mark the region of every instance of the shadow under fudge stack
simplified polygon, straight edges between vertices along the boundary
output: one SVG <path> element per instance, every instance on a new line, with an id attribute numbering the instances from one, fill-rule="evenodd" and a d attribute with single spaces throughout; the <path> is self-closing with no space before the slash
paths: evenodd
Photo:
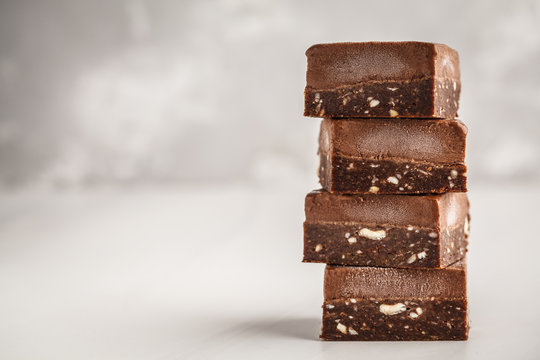
<path id="1" fill-rule="evenodd" d="M 444 45 L 418 42 L 371 42 L 367 43 L 344 43 L 315 45 L 308 49 L 307 85 L 305 91 L 305 116 L 323 117 L 319 139 L 319 177 L 322 189 L 308 193 L 305 203 L 306 220 L 304 224 L 304 262 L 320 262 L 328 264 L 325 271 L 322 340 L 467 340 L 469 328 L 466 289 L 466 255 L 469 232 L 469 203 L 467 197 L 465 155 L 467 127 L 457 118 L 460 89 L 459 59 L 456 51 Z"/>

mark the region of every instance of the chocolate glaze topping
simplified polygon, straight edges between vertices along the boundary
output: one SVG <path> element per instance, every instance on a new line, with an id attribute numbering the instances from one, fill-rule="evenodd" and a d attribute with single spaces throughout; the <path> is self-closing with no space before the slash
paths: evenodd
<path id="1" fill-rule="evenodd" d="M 419 42 L 369 42 L 355 43 L 349 42 L 347 43 L 319 44 L 312 46 L 305 52 L 308 60 L 307 81 L 307 86 L 316 89 L 326 89 L 368 81 L 403 80 L 410 80 L 431 77 L 452 79 L 459 82 L 460 75 L 458 53 L 447 45 Z"/>
<path id="2" fill-rule="evenodd" d="M 426 298 L 435 297 L 449 299 L 464 299 L 466 295 L 466 265 L 463 260 L 453 265 L 443 269 L 407 269 L 364 267 L 355 267 L 327 265 L 325 273 L 324 295 L 325 301 L 347 298 L 379 298 L 405 297 Z"/>

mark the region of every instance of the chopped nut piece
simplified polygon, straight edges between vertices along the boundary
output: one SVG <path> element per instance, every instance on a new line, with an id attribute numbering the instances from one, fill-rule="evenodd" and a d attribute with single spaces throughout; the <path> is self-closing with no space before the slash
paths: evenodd
<path id="1" fill-rule="evenodd" d="M 399 181 L 396 177 L 392 176 L 391 176 L 387 178 L 387 181 L 390 183 L 397 185 Z"/>
<path id="2" fill-rule="evenodd" d="M 416 262 L 416 254 L 411 255 L 407 260 L 407 263 L 410 264 L 414 262 L 415 260 Z"/>
<path id="3" fill-rule="evenodd" d="M 384 314 L 387 315 L 394 315 L 406 311 L 406 305 L 402 303 L 391 304 L 381 304 L 379 307 L 379 311 Z"/>
<path id="4" fill-rule="evenodd" d="M 382 229 L 380 230 L 371 230 L 367 228 L 362 228 L 358 233 L 360 236 L 365 237 L 372 240 L 380 240 L 386 237 L 386 231 Z"/>
<path id="5" fill-rule="evenodd" d="M 371 108 L 372 107 L 375 107 L 380 104 L 380 101 L 375 99 L 374 99 L 372 100 L 371 100 L 369 104 Z"/>
<path id="6" fill-rule="evenodd" d="M 315 247 L 315 252 L 320 252 L 322 250 L 323 246 L 321 244 L 317 244 Z"/>
<path id="7" fill-rule="evenodd" d="M 389 112 L 390 116 L 393 117 L 397 117 L 399 115 L 398 112 L 392 109 L 390 109 Z"/>
<path id="8" fill-rule="evenodd" d="M 341 333 L 346 334 L 347 334 L 347 327 L 344 325 L 338 322 L 337 324 L 337 328 Z"/>
<path id="9" fill-rule="evenodd" d="M 370 193 L 377 193 L 379 191 L 379 187 L 375 186 L 371 186 L 369 190 Z"/>
<path id="10" fill-rule="evenodd" d="M 356 237 L 350 237 L 347 239 L 350 244 L 356 243 L 357 241 Z"/>
<path id="11" fill-rule="evenodd" d="M 409 315 L 409 317 L 413 318 L 411 319 L 416 319 L 419 315 L 415 312 L 411 312 Z"/>

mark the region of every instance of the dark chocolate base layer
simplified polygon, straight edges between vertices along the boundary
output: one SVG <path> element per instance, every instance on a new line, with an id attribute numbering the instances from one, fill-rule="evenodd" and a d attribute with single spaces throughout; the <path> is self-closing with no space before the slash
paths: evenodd
<path id="1" fill-rule="evenodd" d="M 460 88 L 460 83 L 450 79 L 424 78 L 404 81 L 368 81 L 349 86 L 344 86 L 333 89 L 314 89 L 308 86 L 305 90 L 305 106 L 304 115 L 312 117 L 341 118 L 346 117 L 403 117 L 426 118 L 456 118 L 459 104 Z"/>
<path id="2" fill-rule="evenodd" d="M 423 228 L 410 226 L 406 227 L 390 226 L 378 226 L 355 223 L 342 223 L 322 222 L 312 223 L 304 222 L 304 262 L 320 262 L 329 264 L 342 265 L 406 268 L 440 268 L 448 266 L 465 257 L 467 249 L 467 237 L 463 225 L 442 232 L 437 229 Z"/>
<path id="3" fill-rule="evenodd" d="M 323 307 L 323 324 L 320 338 L 324 340 L 371 341 L 391 341 L 430 340 L 467 340 L 469 330 L 466 299 L 448 299 L 432 297 L 424 299 L 407 298 L 381 299 L 345 299 L 326 302 Z"/>
<path id="4" fill-rule="evenodd" d="M 467 192 L 466 181 L 466 167 L 463 163 L 453 164 L 440 164 L 400 160 L 369 160 L 340 156 L 332 156 L 328 154 L 320 153 L 320 163 L 319 172 L 320 184 L 326 191 L 355 194 L 369 193 L 382 194 L 437 194 L 449 192 Z"/>

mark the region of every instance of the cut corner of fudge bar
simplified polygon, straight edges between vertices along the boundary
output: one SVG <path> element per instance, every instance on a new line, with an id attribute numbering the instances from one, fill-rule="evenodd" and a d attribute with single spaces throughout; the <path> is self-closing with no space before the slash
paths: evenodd
<path id="1" fill-rule="evenodd" d="M 361 120 L 349 119 L 324 119 L 321 123 L 319 138 L 319 178 L 322 186 L 326 191 L 343 193 L 406 194 L 421 194 L 455 192 L 467 192 L 467 181 L 465 159 L 467 128 L 461 121 L 452 119 L 413 121 L 409 119 L 370 119 Z"/>
<path id="2" fill-rule="evenodd" d="M 463 260 L 445 269 L 393 269 L 362 267 L 327 266 L 325 274 L 325 301 L 323 305 L 323 323 L 321 339 L 328 340 L 350 340 L 369 341 L 392 340 L 467 340 L 469 327 L 466 287 L 466 265 Z"/>
<path id="3" fill-rule="evenodd" d="M 423 195 L 417 196 L 364 194 L 360 195 L 331 193 L 318 190 L 307 194 L 305 201 L 304 244 L 303 261 L 341 265 L 407 268 L 442 268 L 448 266 L 465 257 L 468 243 L 469 225 L 469 201 L 466 193 L 448 193 L 440 195 Z"/>
<path id="4" fill-rule="evenodd" d="M 315 117 L 405 117 L 428 118 L 454 118 L 457 114 L 461 89 L 458 52 L 445 45 L 419 42 L 368 42 L 366 43 L 342 43 L 314 45 L 305 52 L 308 60 L 306 79 L 305 100 L 305 115 Z"/>

